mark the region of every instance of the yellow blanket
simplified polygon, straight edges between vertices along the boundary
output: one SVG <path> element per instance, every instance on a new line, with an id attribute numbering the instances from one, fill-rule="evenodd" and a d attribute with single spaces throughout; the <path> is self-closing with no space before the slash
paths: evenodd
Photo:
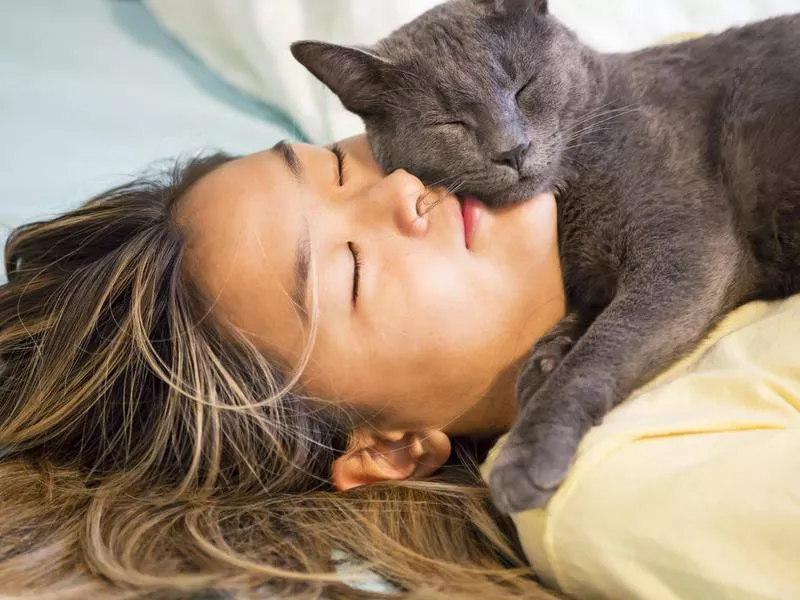
<path id="1" fill-rule="evenodd" d="M 569 476 L 546 509 L 517 514 L 514 519 L 526 553 L 540 576 L 551 586 L 577 598 L 644 598 L 650 600 L 762 599 L 800 600 L 800 295 L 782 302 L 749 304 L 729 315 L 694 353 L 636 393 L 586 436 Z M 486 475 L 497 452 L 495 448 L 483 469 Z"/>

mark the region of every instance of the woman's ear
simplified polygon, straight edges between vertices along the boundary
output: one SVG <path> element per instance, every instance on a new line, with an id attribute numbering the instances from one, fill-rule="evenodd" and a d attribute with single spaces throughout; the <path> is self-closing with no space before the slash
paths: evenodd
<path id="1" fill-rule="evenodd" d="M 451 443 L 449 437 L 441 431 L 431 430 L 420 432 L 377 432 L 365 426 L 354 432 L 348 452 L 335 460 L 332 471 L 332 483 L 337 490 L 344 491 L 366 484 L 426 477 L 438 470 L 447 460 L 451 451 Z"/>

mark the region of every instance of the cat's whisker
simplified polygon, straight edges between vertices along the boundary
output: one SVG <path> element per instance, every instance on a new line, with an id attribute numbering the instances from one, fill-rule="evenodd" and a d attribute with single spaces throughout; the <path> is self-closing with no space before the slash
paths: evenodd
<path id="1" fill-rule="evenodd" d="M 581 138 L 586 137 L 583 135 L 573 135 L 561 141 L 561 144 L 568 145 L 581 140 Z M 612 131 L 613 127 L 599 127 L 601 128 L 592 129 L 586 132 L 587 133 L 597 134 L 609 131 Z"/>
<path id="2" fill-rule="evenodd" d="M 446 194 L 438 197 L 434 202 L 428 203 L 424 200 L 428 196 L 427 192 L 418 202 L 417 207 L 417 211 L 420 216 L 424 216 L 426 214 L 441 202 L 443 198 L 448 195 L 457 193 L 457 191 L 463 187 L 464 181 L 463 180 L 453 183 L 446 187 Z M 452 179 L 459 176 L 448 176 L 439 181 L 442 181 Z M 429 186 L 430 187 L 436 187 L 439 183 Z"/>
<path id="3" fill-rule="evenodd" d="M 567 137 L 562 140 L 562 144 L 570 144 L 590 134 L 595 134 L 610 131 L 614 128 L 610 127 L 605 127 L 589 126 L 582 130 L 574 133 L 574 134 Z"/>
<path id="4" fill-rule="evenodd" d="M 606 111 L 607 107 L 611 104 L 610 102 L 586 113 L 579 119 L 572 124 L 571 126 L 563 130 L 568 132 L 570 129 L 590 121 L 600 114 Z M 607 109 L 610 110 L 616 110 L 614 109 Z"/>
<path id="5" fill-rule="evenodd" d="M 436 181 L 431 183 L 428 187 L 435 187 L 443 185 L 447 182 L 451 180 L 455 179 L 459 177 L 458 175 L 455 175 L 451 176 L 446 176 Z"/>
<path id="6" fill-rule="evenodd" d="M 598 126 L 636 111 L 632 109 L 633 110 L 621 111 L 612 114 L 606 113 L 602 115 L 598 115 L 595 120 L 587 124 L 585 124 L 579 129 L 571 128 L 565 132 L 571 136 L 580 135 L 585 132 L 597 127 Z"/>
<path id="7" fill-rule="evenodd" d="M 417 201 L 417 213 L 420 217 L 424 216 L 440 203 L 443 197 L 438 197 L 432 202 L 427 202 L 426 199 L 429 195 L 427 192 Z"/>
<path id="8" fill-rule="evenodd" d="M 598 126 L 609 122 L 628 114 L 639 111 L 639 108 L 628 108 L 624 109 L 615 109 L 596 116 L 594 121 L 575 131 L 576 124 L 562 132 L 567 134 L 565 140 L 568 143 L 588 132 L 594 130 Z"/>
<path id="9" fill-rule="evenodd" d="M 586 165 L 582 162 L 573 157 L 565 156 L 561 159 L 568 163 L 573 167 L 577 166 L 582 170 L 586 170 Z M 559 190 L 562 192 L 566 189 L 566 182 L 562 186 L 563 189 Z"/>
<path id="10" fill-rule="evenodd" d="M 462 186 L 466 183 L 463 178 L 476 172 L 475 170 L 465 170 L 453 175 L 449 175 L 442 178 L 430 184 L 429 183 L 429 187 L 443 186 L 448 187 L 453 184 L 449 184 L 446 182 L 461 180 L 458 186 Z"/>
<path id="11" fill-rule="evenodd" d="M 596 126 L 639 110 L 637 107 L 625 107 L 623 108 L 610 110 L 594 115 L 589 119 L 583 119 L 577 122 L 570 127 L 561 132 L 569 136 L 580 135 L 581 132 L 584 132 Z"/>
<path id="12" fill-rule="evenodd" d="M 457 194 L 460 189 L 463 188 L 464 183 L 463 181 L 459 181 L 454 185 L 452 187 L 448 188 L 448 194 Z"/>
<path id="13" fill-rule="evenodd" d="M 612 115 L 618 113 L 624 113 L 639 109 L 636 105 L 632 104 L 622 106 L 617 108 L 605 110 L 605 108 L 611 103 L 608 103 L 590 112 L 564 130 L 566 132 L 570 131 L 593 120 L 602 118 L 607 115 Z"/>
<path id="14" fill-rule="evenodd" d="M 625 110 L 636 105 L 632 103 L 614 108 L 608 108 L 613 105 L 613 101 L 610 101 L 602 105 L 598 106 L 591 110 L 585 113 L 582 120 L 586 121 L 591 119 L 603 113 L 616 111 L 621 110 Z"/>
<path id="15" fill-rule="evenodd" d="M 565 152 L 566 151 L 571 150 L 576 150 L 584 147 L 593 145 L 598 146 L 602 146 L 603 144 L 599 142 L 585 142 L 583 143 L 577 144 L 569 146 L 564 147 Z"/>

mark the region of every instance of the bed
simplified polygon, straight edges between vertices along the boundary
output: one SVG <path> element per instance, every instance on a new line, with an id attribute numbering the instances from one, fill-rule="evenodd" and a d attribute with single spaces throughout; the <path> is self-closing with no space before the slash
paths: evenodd
<path id="1" fill-rule="evenodd" d="M 283 138 L 322 142 L 359 131 L 358 121 L 345 113 L 336 100 L 290 59 L 287 46 L 291 40 L 309 37 L 341 42 L 371 42 L 433 4 L 433 0 L 97 0 L 0 0 L 0 241 L 18 224 L 58 213 L 115 184 L 124 182 L 157 160 L 217 148 L 240 154 L 264 148 Z M 551 0 L 551 9 L 597 47 L 609 51 L 634 49 L 675 33 L 708 31 L 800 9 L 799 0 L 656 0 L 646 3 L 636 0 Z"/>
<path id="2" fill-rule="evenodd" d="M 301 135 L 279 111 L 230 87 L 161 28 L 144 4 L 136 0 L 0 0 L 0 241 L 4 241 L 9 230 L 20 223 L 60 212 L 115 184 L 123 182 L 157 160 L 214 147 L 243 153 L 269 146 L 281 138 Z"/>

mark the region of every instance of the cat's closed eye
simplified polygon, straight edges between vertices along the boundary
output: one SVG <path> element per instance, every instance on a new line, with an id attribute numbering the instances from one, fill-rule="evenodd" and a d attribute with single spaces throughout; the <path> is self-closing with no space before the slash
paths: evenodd
<path id="1" fill-rule="evenodd" d="M 433 124 L 438 127 L 445 127 L 460 128 L 466 130 L 471 130 L 469 124 L 464 121 L 460 120 L 450 120 L 446 121 L 443 121 Z"/>
<path id="2" fill-rule="evenodd" d="M 532 75 L 528 80 L 516 93 L 515 97 L 517 102 L 519 102 L 521 98 L 526 92 L 530 90 L 536 79 L 536 75 Z"/>

